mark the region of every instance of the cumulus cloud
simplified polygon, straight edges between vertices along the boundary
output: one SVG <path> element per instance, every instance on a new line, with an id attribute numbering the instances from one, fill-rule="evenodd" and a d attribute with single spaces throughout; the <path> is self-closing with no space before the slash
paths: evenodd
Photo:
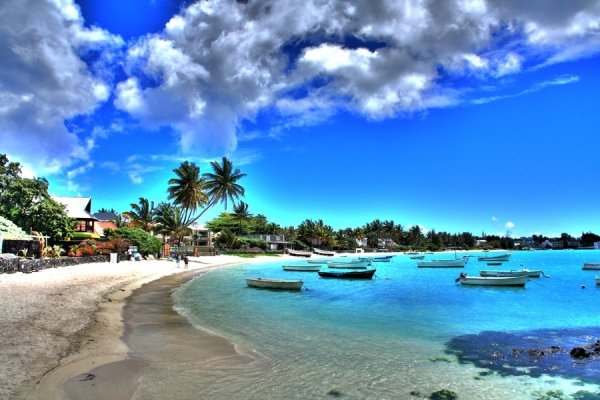
<path id="1" fill-rule="evenodd" d="M 78 7 L 70 0 L 37 1 L 31 0 L 5 0 L 0 3 L 0 132 L 0 149 L 12 157 L 24 161 L 38 172 L 49 173 L 60 171 L 64 167 L 89 159 L 86 147 L 78 135 L 65 127 L 65 121 L 78 115 L 91 113 L 97 106 L 108 98 L 110 91 L 108 84 L 92 75 L 80 55 L 87 51 L 100 49 L 105 46 L 121 46 L 122 40 L 98 28 L 85 28 Z"/>
<path id="2" fill-rule="evenodd" d="M 98 136 L 72 131 L 64 123 L 73 117 L 91 113 L 114 93 L 114 105 L 148 128 L 170 127 L 176 134 L 182 154 L 216 155 L 235 151 L 243 124 L 265 114 L 272 125 L 266 134 L 277 135 L 291 127 L 317 124 L 343 110 L 371 119 L 380 119 L 465 103 L 478 104 L 521 95 L 558 85 L 577 82 L 575 77 L 547 81 L 515 94 L 490 95 L 496 82 L 508 76 L 600 52 L 600 6 L 593 0 L 552 2 L 541 7 L 537 2 L 498 0 L 441 0 L 401 2 L 393 0 L 355 0 L 351 4 L 332 0 L 223 1 L 215 0 L 194 2 L 170 19 L 162 32 L 141 37 L 125 45 L 120 38 L 101 29 L 85 27 L 79 10 L 73 0 L 4 0 L 0 5 L 0 143 L 4 153 L 25 155 L 22 142 L 37 142 L 35 158 L 30 156 L 32 164 L 47 171 L 57 171 L 66 166 L 85 164 Z M 116 82 L 106 66 L 123 65 L 125 77 Z M 88 51 L 100 52 L 94 64 L 84 56 Z M 123 60 L 109 50 L 123 47 Z M 486 89 L 486 97 L 481 97 L 477 88 Z M 467 82 L 468 90 L 455 82 Z M 133 181 L 142 175 L 131 173 Z"/>
<path id="3" fill-rule="evenodd" d="M 505 229 L 510 230 L 514 229 L 516 225 L 513 222 L 509 221 L 505 223 Z"/>
<path id="4" fill-rule="evenodd" d="M 280 1 L 260 2 L 207 1 L 194 3 L 168 22 L 162 34 L 148 36 L 129 49 L 127 63 L 130 78 L 119 84 L 115 104 L 149 126 L 171 126 L 180 133 L 180 144 L 184 152 L 200 147 L 224 151 L 235 150 L 241 120 L 252 118 L 263 109 L 274 116 L 272 134 L 291 127 L 319 123 L 344 108 L 375 120 L 434 107 L 447 107 L 463 102 L 461 91 L 445 85 L 445 78 L 470 77 L 489 87 L 492 80 L 533 68 L 553 58 L 563 60 L 599 51 L 597 37 L 600 9 L 595 1 L 556 2 L 546 7 L 533 6 L 530 2 L 469 0 L 417 2 L 377 1 L 356 1 L 351 4 L 329 1 Z M 483 101 L 493 101 L 504 97 L 489 96 Z"/>

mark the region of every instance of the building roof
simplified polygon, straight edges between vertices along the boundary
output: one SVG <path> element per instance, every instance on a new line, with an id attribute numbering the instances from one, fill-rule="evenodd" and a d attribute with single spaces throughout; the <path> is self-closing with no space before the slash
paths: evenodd
<path id="1" fill-rule="evenodd" d="M 69 217 L 80 220 L 97 220 L 91 214 L 91 197 L 70 197 L 52 196 L 52 199 L 57 202 L 64 205 L 67 213 Z"/>
<path id="2" fill-rule="evenodd" d="M 119 216 L 113 212 L 97 212 L 99 213 L 94 213 L 93 215 L 97 220 L 102 221 L 114 221 L 114 220 L 119 218 Z"/>

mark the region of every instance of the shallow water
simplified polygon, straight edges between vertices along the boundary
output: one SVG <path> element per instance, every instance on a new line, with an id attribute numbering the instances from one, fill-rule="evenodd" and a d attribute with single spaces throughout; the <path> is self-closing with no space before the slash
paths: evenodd
<path id="1" fill-rule="evenodd" d="M 460 269 L 419 269 L 407 255 L 396 255 L 391 263 L 374 263 L 377 270 L 376 278 L 369 281 L 350 281 L 320 278 L 316 273 L 282 271 L 280 261 L 218 270 L 199 277 L 180 288 L 175 295 L 175 307 L 195 325 L 204 327 L 260 354 L 264 359 L 259 371 L 241 371 L 235 376 L 223 377 L 200 389 L 199 398 L 231 398 L 242 390 L 245 398 L 317 398 L 372 399 L 417 398 L 442 389 L 453 390 L 462 399 L 514 399 L 536 399 L 549 390 L 572 394 L 578 391 L 600 392 L 593 373 L 578 373 L 563 360 L 561 369 L 550 366 L 547 371 L 533 370 L 522 364 L 500 370 L 482 360 L 475 362 L 469 351 L 487 354 L 484 346 L 494 346 L 499 333 L 508 332 L 514 337 L 532 337 L 531 331 L 556 330 L 563 328 L 583 328 L 577 340 L 595 341 L 600 323 L 600 289 L 594 284 L 595 271 L 581 271 L 583 261 L 600 261 L 600 250 L 513 252 L 510 260 L 501 267 L 491 267 L 472 257 L 464 270 L 470 275 L 477 275 L 480 269 L 542 269 L 550 278 L 531 279 L 524 288 L 464 287 L 454 283 Z M 256 276 L 290 279 L 303 278 L 307 289 L 300 292 L 281 292 L 248 288 L 244 278 Z M 565 333 L 564 346 L 572 346 L 572 333 Z M 597 366 L 580 363 L 574 367 L 584 371 Z M 526 345 L 544 347 L 542 336 L 539 342 L 531 341 Z M 428 255 L 427 259 L 448 257 L 448 255 Z M 560 334 L 554 341 L 561 342 Z"/>

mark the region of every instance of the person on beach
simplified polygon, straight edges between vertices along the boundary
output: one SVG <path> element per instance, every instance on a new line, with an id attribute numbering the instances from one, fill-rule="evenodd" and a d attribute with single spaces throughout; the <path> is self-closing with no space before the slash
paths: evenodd
<path id="1" fill-rule="evenodd" d="M 184 255 L 183 257 L 184 265 L 184 269 L 188 269 L 188 266 L 189 260 L 187 256 L 188 255 Z"/>
<path id="2" fill-rule="evenodd" d="M 180 255 L 176 255 L 176 268 L 179 268 L 180 262 Z"/>

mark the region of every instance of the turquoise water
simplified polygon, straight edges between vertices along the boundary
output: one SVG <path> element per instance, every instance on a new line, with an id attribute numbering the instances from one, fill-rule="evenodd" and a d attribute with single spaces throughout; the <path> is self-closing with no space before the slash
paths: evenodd
<path id="1" fill-rule="evenodd" d="M 582 251 L 548 251 L 512 252 L 511 260 L 500 267 L 491 267 L 473 257 L 464 269 L 469 275 L 478 275 L 479 269 L 542 269 L 548 278 L 531 279 L 524 288 L 466 287 L 458 285 L 455 280 L 461 269 L 419 269 L 407 255 L 396 255 L 390 263 L 373 263 L 377 269 L 376 278 L 369 281 L 351 281 L 321 278 L 315 273 L 282 271 L 282 260 L 228 268 L 203 275 L 183 286 L 175 295 L 176 308 L 196 325 L 204 327 L 262 355 L 269 361 L 268 371 L 258 380 L 235 383 L 247 387 L 246 398 L 326 398 L 331 396 L 360 399 L 417 398 L 442 389 L 454 390 L 463 399 L 485 399 L 526 398 L 536 399 L 547 390 L 560 390 L 567 394 L 583 390 L 599 393 L 598 383 L 576 372 L 568 376 L 545 373 L 534 373 L 509 374 L 489 371 L 471 363 L 461 363 L 447 343 L 460 335 L 472 335 L 483 343 L 488 332 L 510 332 L 519 337 L 562 328 L 582 328 L 585 340 L 593 340 L 586 332 L 596 332 L 600 326 L 600 288 L 596 287 L 594 278 L 600 271 L 581 271 L 583 261 L 600 261 L 600 251 Z M 303 278 L 307 290 L 300 292 L 280 292 L 248 288 L 244 278 L 257 276 L 287 279 Z M 449 255 L 428 255 L 426 259 L 445 258 Z M 217 390 L 226 398 L 227 390 L 222 387 Z M 285 263 L 304 264 L 303 260 Z"/>

